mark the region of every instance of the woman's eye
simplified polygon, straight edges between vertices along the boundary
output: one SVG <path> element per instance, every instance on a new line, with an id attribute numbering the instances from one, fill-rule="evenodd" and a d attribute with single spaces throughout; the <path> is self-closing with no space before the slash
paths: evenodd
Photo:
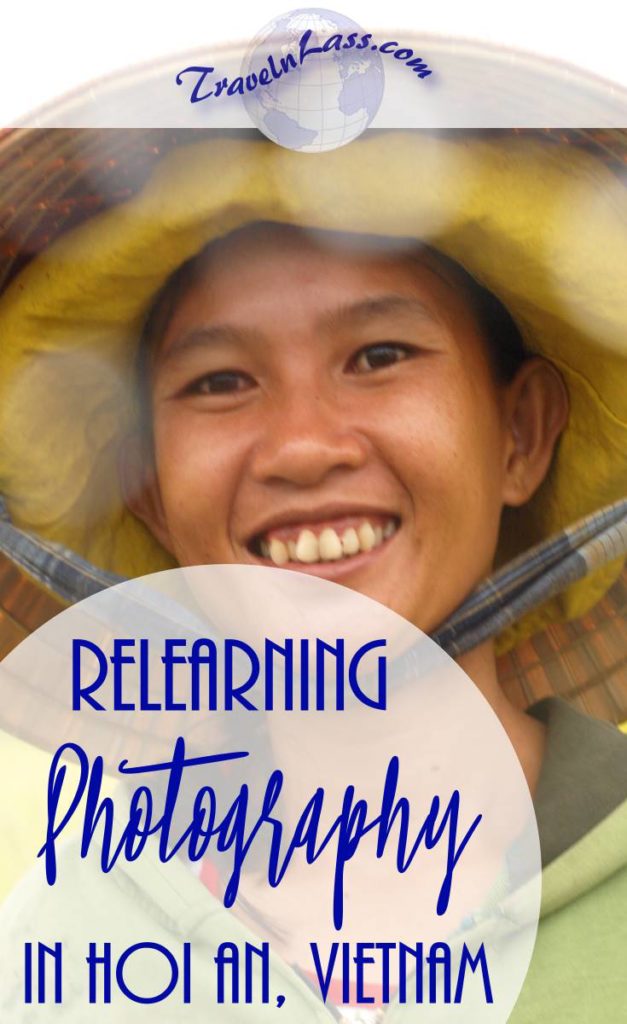
<path id="1" fill-rule="evenodd" d="M 354 358 L 353 367 L 356 372 L 363 373 L 387 367 L 408 358 L 410 354 L 410 348 L 399 343 L 385 342 L 370 345 L 359 351 Z"/>
<path id="2" fill-rule="evenodd" d="M 225 394 L 240 392 L 248 389 L 255 384 L 249 375 L 240 371 L 225 370 L 208 373 L 197 379 L 187 389 L 189 393 L 206 395 Z"/>

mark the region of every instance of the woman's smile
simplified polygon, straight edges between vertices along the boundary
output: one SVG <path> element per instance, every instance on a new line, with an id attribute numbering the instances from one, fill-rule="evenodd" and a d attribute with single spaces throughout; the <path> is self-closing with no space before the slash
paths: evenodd
<path id="1" fill-rule="evenodd" d="M 252 554 L 280 566 L 289 563 L 300 566 L 351 561 L 361 554 L 368 553 L 379 548 L 397 532 L 399 520 L 395 515 L 372 511 L 351 511 L 337 512 L 312 510 L 308 513 L 296 515 L 289 512 L 275 518 L 271 525 L 266 526 L 254 533 L 248 546 Z"/>

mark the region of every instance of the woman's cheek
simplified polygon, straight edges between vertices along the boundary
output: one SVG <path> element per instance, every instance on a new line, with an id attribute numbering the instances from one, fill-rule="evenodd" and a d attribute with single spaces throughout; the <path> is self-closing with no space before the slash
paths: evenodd
<path id="1" fill-rule="evenodd" d="M 224 534 L 229 487 L 228 459 L 223 449 L 195 433 L 177 431 L 173 435 L 163 431 L 160 437 L 155 436 L 155 457 L 157 476 L 163 511 L 177 559 L 184 565 L 209 560 L 210 552 Z"/>
<path id="2" fill-rule="evenodd" d="M 162 467 L 161 472 L 168 480 L 178 478 L 185 491 L 190 493 L 197 488 L 204 491 L 208 477 L 226 475 L 235 458 L 239 433 L 234 423 L 227 417 L 221 417 L 208 412 L 188 409 L 183 405 L 163 414 L 155 422 L 155 448 Z"/>

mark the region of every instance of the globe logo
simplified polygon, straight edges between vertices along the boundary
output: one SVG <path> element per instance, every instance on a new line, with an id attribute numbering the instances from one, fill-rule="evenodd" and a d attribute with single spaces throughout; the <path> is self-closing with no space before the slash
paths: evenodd
<path id="1" fill-rule="evenodd" d="M 353 21 L 338 13 L 322 9 L 299 9 L 275 19 L 257 34 L 244 58 L 242 76 L 255 87 L 244 95 L 245 106 L 254 125 L 271 140 L 284 147 L 303 152 L 321 152 L 345 145 L 357 138 L 371 123 L 381 103 L 384 85 L 384 74 L 380 55 L 371 44 L 371 36 Z"/>

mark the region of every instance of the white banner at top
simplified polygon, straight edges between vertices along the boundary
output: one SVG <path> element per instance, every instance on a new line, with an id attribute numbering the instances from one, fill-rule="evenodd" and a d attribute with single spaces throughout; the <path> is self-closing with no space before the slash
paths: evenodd
<path id="1" fill-rule="evenodd" d="M 573 9 L 571 4 L 529 2 L 514 11 L 510 5 L 485 0 L 469 5 L 451 1 L 417 7 L 390 0 L 383 5 L 363 0 L 345 0 L 338 18 L 357 23 L 369 40 L 367 55 L 380 56 L 385 85 L 375 115 L 367 120 L 371 128 L 428 127 L 624 127 L 627 123 L 627 74 L 621 44 L 620 6 L 609 0 L 600 0 L 591 8 Z M 316 8 L 296 9 L 288 13 L 267 2 L 212 5 L 193 0 L 178 6 L 140 1 L 111 0 L 101 9 L 71 0 L 59 0 L 53 5 L 39 4 L 34 17 L 32 5 L 12 5 L 0 47 L 0 125 L 59 127 L 250 127 L 257 122 L 245 87 L 236 83 L 252 42 L 261 29 L 307 10 L 332 19 L 334 13 Z M 220 93 L 190 102 L 194 83 L 191 73 L 178 85 L 176 76 L 188 67 L 211 68 L 202 84 L 226 82 Z M 433 74 L 421 79 L 412 60 L 424 62 Z M 278 78 L 274 78 L 257 93 L 264 102 Z M 325 64 L 332 68 L 333 54 L 330 50 Z"/>

